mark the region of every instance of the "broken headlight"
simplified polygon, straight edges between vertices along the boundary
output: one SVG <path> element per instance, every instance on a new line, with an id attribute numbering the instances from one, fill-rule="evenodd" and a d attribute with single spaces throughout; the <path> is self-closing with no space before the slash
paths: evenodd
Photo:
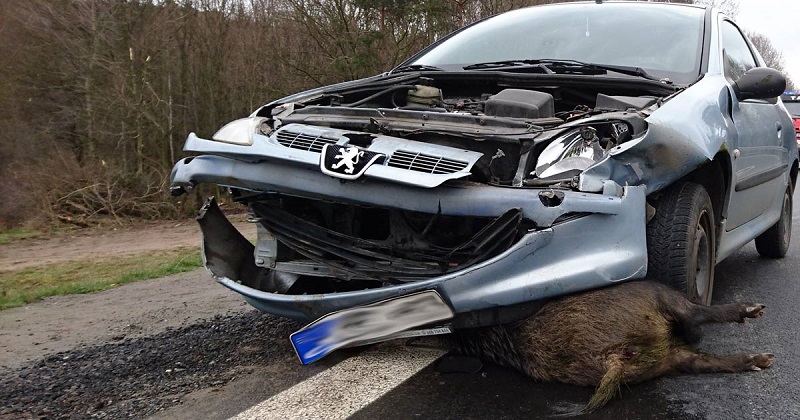
<path id="1" fill-rule="evenodd" d="M 538 157 L 534 172 L 532 174 L 539 178 L 549 178 L 567 174 L 574 175 L 585 170 L 603 158 L 610 149 L 631 138 L 629 125 L 623 122 L 616 122 L 598 126 L 584 126 L 567 131 L 552 141 L 542 152 Z"/>
<path id="2" fill-rule="evenodd" d="M 249 117 L 235 120 L 225 125 L 212 136 L 212 139 L 216 141 L 240 145 L 244 145 L 248 146 L 253 144 L 253 134 L 269 134 L 270 128 L 266 118 L 260 117 Z"/>

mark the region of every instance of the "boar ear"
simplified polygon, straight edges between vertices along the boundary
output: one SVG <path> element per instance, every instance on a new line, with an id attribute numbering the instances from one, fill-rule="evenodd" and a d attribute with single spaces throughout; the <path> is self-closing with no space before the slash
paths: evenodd
<path id="1" fill-rule="evenodd" d="M 583 411 L 588 413 L 602 407 L 608 403 L 616 394 L 620 392 L 620 387 L 624 372 L 624 365 L 621 355 L 617 354 L 610 354 L 607 360 L 607 370 L 601 379 L 596 389 L 589 402 Z"/>

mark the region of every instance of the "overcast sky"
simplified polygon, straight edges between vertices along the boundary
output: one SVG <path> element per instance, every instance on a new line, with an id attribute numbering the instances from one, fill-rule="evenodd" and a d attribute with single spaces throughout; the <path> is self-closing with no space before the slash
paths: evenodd
<path id="1" fill-rule="evenodd" d="M 739 0 L 739 12 L 735 19 L 738 24 L 745 30 L 762 33 L 771 40 L 774 46 L 782 53 L 785 66 L 789 76 L 796 84 L 800 83 L 800 0 Z"/>

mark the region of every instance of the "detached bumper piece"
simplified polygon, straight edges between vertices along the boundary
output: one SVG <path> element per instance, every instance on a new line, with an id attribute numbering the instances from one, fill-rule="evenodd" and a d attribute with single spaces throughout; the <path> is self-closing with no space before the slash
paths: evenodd
<path id="1" fill-rule="evenodd" d="M 244 279 L 256 277 L 260 269 L 253 262 L 254 245 L 241 235 L 220 210 L 213 196 L 207 200 L 201 208 L 196 219 L 200 226 L 202 234 L 201 248 L 204 266 L 217 278 Z"/>
<path id="2" fill-rule="evenodd" d="M 522 215 L 521 209 L 512 209 L 493 220 L 469 239 L 453 247 L 433 246 L 423 252 L 399 249 L 384 242 L 368 240 L 327 229 L 275 207 L 255 204 L 253 208 L 260 217 L 260 223 L 270 231 L 277 239 L 295 252 L 309 259 L 329 267 L 345 277 L 376 280 L 393 284 L 443 275 L 486 260 L 509 248 L 518 237 Z"/>

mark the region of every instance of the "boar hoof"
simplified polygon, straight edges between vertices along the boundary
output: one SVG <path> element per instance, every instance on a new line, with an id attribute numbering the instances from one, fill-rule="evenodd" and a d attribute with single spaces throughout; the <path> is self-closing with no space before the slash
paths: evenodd
<path id="1" fill-rule="evenodd" d="M 774 355 L 770 353 L 762 353 L 758 354 L 753 354 L 748 356 L 746 363 L 750 370 L 759 371 L 763 368 L 768 368 L 773 364 L 774 360 Z"/>
<path id="2" fill-rule="evenodd" d="M 740 319 L 740 322 L 744 322 L 745 318 L 755 318 L 763 316 L 763 309 L 767 306 L 763 304 L 747 304 L 742 306 L 743 308 Z"/>

